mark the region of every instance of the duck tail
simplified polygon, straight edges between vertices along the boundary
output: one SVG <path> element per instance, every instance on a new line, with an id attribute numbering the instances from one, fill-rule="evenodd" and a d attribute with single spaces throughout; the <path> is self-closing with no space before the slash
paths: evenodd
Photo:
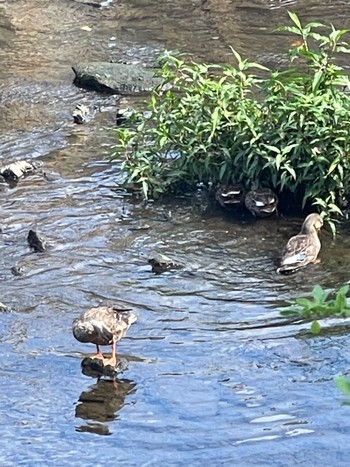
<path id="1" fill-rule="evenodd" d="M 285 275 L 289 275 L 295 273 L 299 270 L 300 270 L 302 266 L 298 265 L 283 265 L 276 269 L 276 271 L 277 273 Z"/>

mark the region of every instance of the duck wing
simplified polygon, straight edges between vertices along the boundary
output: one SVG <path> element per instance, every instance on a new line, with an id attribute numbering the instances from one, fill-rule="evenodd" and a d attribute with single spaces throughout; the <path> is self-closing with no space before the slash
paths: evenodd
<path id="1" fill-rule="evenodd" d="M 130 309 L 126 309 L 118 307 L 113 307 L 115 323 L 114 321 L 114 332 L 117 337 L 117 340 L 120 340 L 125 334 L 131 325 L 137 321 L 137 317 L 135 313 L 133 313 Z"/>
<path id="2" fill-rule="evenodd" d="M 111 343 L 113 339 L 113 332 L 115 328 L 115 318 L 113 310 L 112 310 L 107 307 L 102 306 L 100 307 L 92 308 L 82 313 L 80 317 L 74 320 L 72 328 L 73 334 L 76 339 L 81 342 L 92 343 L 96 345 L 107 345 Z"/>
<path id="3" fill-rule="evenodd" d="M 318 237 L 314 238 L 314 236 L 306 235 L 296 235 L 289 240 L 282 254 L 281 264 L 277 271 L 281 273 L 290 273 L 294 272 L 310 263 L 315 261 L 320 250 L 320 243 Z"/>

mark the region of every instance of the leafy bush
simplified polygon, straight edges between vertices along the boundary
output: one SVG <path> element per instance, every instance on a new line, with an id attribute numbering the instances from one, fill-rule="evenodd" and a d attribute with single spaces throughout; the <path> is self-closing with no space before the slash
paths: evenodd
<path id="1" fill-rule="evenodd" d="M 247 187 L 255 183 L 270 187 L 281 193 L 286 193 L 302 208 L 313 203 L 329 215 L 342 214 L 350 191 L 350 95 L 344 91 L 350 82 L 342 67 L 334 63 L 339 54 L 350 53 L 349 45 L 341 40 L 347 30 L 336 30 L 332 25 L 329 29 L 320 23 L 310 23 L 303 27 L 296 13 L 288 13 L 294 25 L 278 29 L 297 35 L 298 39 L 290 49 L 290 67 L 286 70 L 272 71 L 261 65 L 242 58 L 237 51 L 232 50 L 237 65 L 209 65 L 186 61 L 186 56 L 166 53 L 159 61 L 162 84 L 155 88 L 146 104 L 148 113 L 135 112 L 127 128 L 117 129 L 118 143 L 115 158 L 125 157 L 122 167 L 126 182 L 134 184 L 142 190 L 145 197 L 158 197 L 163 194 L 194 189 L 199 182 L 212 186 L 229 183 L 241 183 Z M 320 34 L 317 30 L 327 30 L 328 34 Z M 291 63 L 298 62 L 298 69 Z M 257 70 L 263 77 L 256 76 Z"/>
<path id="2" fill-rule="evenodd" d="M 312 292 L 312 299 L 310 299 L 303 297 L 289 301 L 289 306 L 280 309 L 280 313 L 284 316 L 306 320 L 313 320 L 311 327 L 311 331 L 317 335 L 320 331 L 320 326 L 317 320 L 332 317 L 341 317 L 345 318 L 350 316 L 350 307 L 347 302 L 347 294 L 349 290 L 349 285 L 346 285 L 340 288 L 335 294 L 335 299 L 329 299 L 332 290 L 324 290 L 320 285 L 316 285 Z"/>

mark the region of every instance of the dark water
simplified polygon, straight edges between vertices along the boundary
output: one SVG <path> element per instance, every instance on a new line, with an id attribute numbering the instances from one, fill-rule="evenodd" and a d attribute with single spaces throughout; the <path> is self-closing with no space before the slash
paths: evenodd
<path id="1" fill-rule="evenodd" d="M 216 210 L 204 215 L 188 199 L 148 205 L 111 189 L 119 179 L 118 165 L 110 166 L 107 157 L 115 141 L 113 131 L 116 101 L 74 88 L 70 66 L 79 60 L 126 60 L 149 62 L 164 48 L 181 48 L 204 60 L 225 60 L 230 44 L 247 54 L 278 64 L 289 39 L 270 34 L 274 27 L 287 21 L 287 8 L 297 10 L 303 19 L 333 21 L 336 26 L 349 27 L 349 1 L 300 2 L 273 1 L 113 2 L 100 9 L 78 1 L 37 1 L 1 1 L 0 31 L 1 161 L 41 159 L 50 180 L 38 173 L 21 181 L 16 188 L 1 191 L 1 300 L 14 311 L 0 314 L 0 346 L 3 358 L 0 373 L 1 416 L 0 459 L 1 466 L 82 465 L 203 465 L 346 465 L 349 457 L 349 407 L 332 380 L 335 374 L 347 374 L 350 361 L 348 323 L 330 321 L 324 334 L 312 338 L 304 325 L 273 326 L 278 320 L 278 307 L 289 298 L 309 293 L 315 283 L 334 288 L 349 281 L 349 229 L 344 227 L 335 242 L 325 229 L 322 234 L 322 263 L 291 278 L 276 276 L 275 270 L 282 246 L 299 228 L 301 219 L 251 221 L 233 219 Z M 94 348 L 74 341 L 70 322 L 85 308 L 118 300 L 134 308 L 140 318 L 119 346 L 119 357 L 126 369 L 114 380 L 100 380 L 81 374 L 80 361 Z M 156 250 L 186 263 L 186 269 L 153 276 L 144 258 Z M 70 120 L 75 104 L 82 101 L 101 108 L 92 122 L 78 128 Z M 28 250 L 26 234 L 33 227 L 43 232 L 50 245 L 42 255 Z M 10 270 L 14 266 L 21 267 L 24 275 L 15 277 Z"/>

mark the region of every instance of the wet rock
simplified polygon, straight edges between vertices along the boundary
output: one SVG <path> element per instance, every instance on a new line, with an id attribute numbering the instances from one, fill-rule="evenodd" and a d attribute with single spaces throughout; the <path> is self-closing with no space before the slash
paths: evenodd
<path id="1" fill-rule="evenodd" d="M 133 110 L 129 108 L 119 108 L 118 110 L 117 108 L 116 119 L 116 124 L 117 126 L 121 126 L 127 123 L 128 119 L 129 120 L 133 113 Z"/>
<path id="2" fill-rule="evenodd" d="M 117 374 L 122 372 L 128 367 L 126 361 L 122 360 L 117 361 L 116 367 L 109 365 L 104 365 L 103 361 L 99 358 L 85 357 L 81 363 L 81 368 L 82 372 L 85 376 L 96 377 L 104 376 L 113 377 Z"/>
<path id="3" fill-rule="evenodd" d="M 0 168 L 0 173 L 1 177 L 7 181 L 16 181 L 23 176 L 33 172 L 37 169 L 42 166 L 42 162 L 40 161 L 27 162 L 22 160 L 23 161 L 18 161 L 11 164 L 7 166 Z"/>
<path id="4" fill-rule="evenodd" d="M 46 241 L 43 237 L 43 236 L 39 234 L 35 231 L 31 229 L 28 234 L 27 239 L 29 246 L 34 249 L 35 252 L 44 252 L 46 249 Z"/>
<path id="5" fill-rule="evenodd" d="M 184 268 L 184 265 L 180 263 L 173 260 L 167 256 L 159 253 L 158 253 L 153 257 L 149 259 L 148 258 L 148 263 L 151 264 L 152 268 L 152 272 L 156 274 L 160 274 L 166 271 L 173 270 L 181 269 Z"/>
<path id="6" fill-rule="evenodd" d="M 191 202 L 193 213 L 203 215 L 209 211 L 212 206 L 212 202 L 208 187 L 201 183 L 198 184 L 196 192 L 191 196 Z"/>
<path id="7" fill-rule="evenodd" d="M 154 71 L 138 65 L 130 64 L 102 62 L 94 62 L 90 63 L 81 63 L 74 66 L 72 68 L 76 76 L 74 80 L 75 85 L 91 90 L 112 94 L 129 95 L 147 92 L 150 92 L 154 87 L 160 83 L 160 79 L 154 76 Z"/>
<path id="8" fill-rule="evenodd" d="M 16 277 L 22 276 L 23 274 L 23 268 L 20 266 L 12 266 L 10 270 L 12 274 Z"/>
<path id="9" fill-rule="evenodd" d="M 62 180 L 62 178 L 57 172 L 49 171 L 43 171 L 42 174 L 44 179 L 49 182 L 53 182 L 57 181 Z"/>
<path id="10" fill-rule="evenodd" d="M 1 302 L 0 303 L 0 312 L 4 313 L 8 313 L 12 311 L 11 308 L 5 305 Z"/>
<path id="11" fill-rule="evenodd" d="M 87 106 L 83 104 L 78 104 L 75 108 L 72 114 L 74 122 L 78 124 L 81 124 L 86 123 L 92 119 L 95 113 L 95 109 L 91 109 Z"/>
<path id="12" fill-rule="evenodd" d="M 135 114 L 135 110 L 131 108 L 120 108 L 117 110 L 116 117 L 116 124 L 117 126 L 121 126 L 127 124 L 130 119 L 133 118 L 134 122 L 136 118 L 140 123 L 142 119 L 139 117 L 143 117 L 144 119 L 148 119 L 152 116 L 152 112 L 150 111 L 145 111 L 140 114 Z"/>

